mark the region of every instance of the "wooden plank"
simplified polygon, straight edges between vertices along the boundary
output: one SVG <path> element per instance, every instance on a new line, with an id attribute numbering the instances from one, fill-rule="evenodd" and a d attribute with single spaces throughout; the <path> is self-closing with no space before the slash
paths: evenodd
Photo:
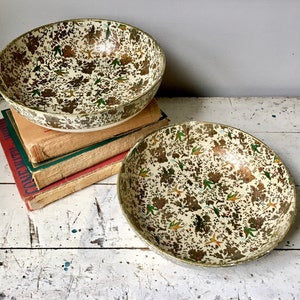
<path id="1" fill-rule="evenodd" d="M 142 248 L 147 247 L 135 234 L 125 219 L 120 208 L 117 196 L 117 189 L 116 185 L 109 185 L 97 184 L 71 195 L 48 206 L 40 210 L 32 212 L 27 212 L 23 202 L 16 196 L 17 192 L 14 185 L 1 186 L 0 195 L 1 218 L 0 235 L 0 248 L 14 248 L 18 247 L 31 248 Z M 288 235 L 280 244 L 276 249 L 300 249 L 300 237 L 299 233 L 300 215 L 299 210 L 296 219 Z M 298 202 L 300 199 L 300 186 L 298 189 Z M 6 200 L 11 198 L 11 202 Z"/>
<path id="2" fill-rule="evenodd" d="M 3 99 L 1 95 L 0 96 L 0 118 L 2 118 L 2 114 L 1 111 L 8 108 L 9 106 L 7 102 Z"/>
<path id="3" fill-rule="evenodd" d="M 250 133 L 261 132 L 300 132 L 300 98 L 259 98 L 255 97 L 247 98 L 226 98 L 219 97 L 215 98 L 159 98 L 159 102 L 160 106 L 170 118 L 172 123 L 177 123 L 194 120 L 195 121 L 202 121 L 215 122 L 233 126 Z"/>
<path id="4" fill-rule="evenodd" d="M 40 210 L 31 212 L 27 212 L 23 201 L 19 198 L 16 186 L 12 184 L 1 185 L 0 194 L 1 219 L 0 234 L 0 248 L 31 247 L 54 248 L 75 247 L 99 248 L 104 247 L 145 247 L 145 245 L 138 239 L 130 228 L 121 212 L 117 198 L 116 185 L 94 185 L 75 193 L 48 206 Z"/>
<path id="5" fill-rule="evenodd" d="M 1 184 L 0 187 L 0 239 L 0 248 L 13 247 L 31 247 L 30 240 L 29 217 L 26 207 L 24 203 L 21 199 L 18 193 L 16 186 L 13 184 Z"/>
<path id="6" fill-rule="evenodd" d="M 291 251 L 275 251 L 259 260 L 236 266 L 224 268 L 210 268 L 181 266 L 169 261 L 150 251 L 137 249 L 81 250 L 0 250 L 0 295 L 6 299 L 166 299 L 276 299 L 283 299 L 287 300 L 300 299 L 300 280 L 299 276 L 300 250 L 295 250 L 291 256 Z"/>
<path id="7" fill-rule="evenodd" d="M 14 180 L 11 172 L 6 158 L 3 150 L 1 146 L 0 147 L 0 169 L 1 167 L 0 176 L 0 184 L 5 183 L 14 183 Z"/>

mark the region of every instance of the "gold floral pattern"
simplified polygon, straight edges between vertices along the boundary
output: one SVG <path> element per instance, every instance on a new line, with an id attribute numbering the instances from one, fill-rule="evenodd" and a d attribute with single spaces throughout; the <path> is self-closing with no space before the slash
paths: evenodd
<path id="1" fill-rule="evenodd" d="M 294 184 L 286 167 L 275 153 L 263 143 L 254 137 L 238 129 L 219 124 L 211 123 L 191 122 L 164 127 L 146 137 L 133 148 L 124 161 L 118 179 L 118 191 L 120 203 L 124 213 L 132 227 L 153 248 L 172 259 L 198 265 L 212 266 L 231 265 L 258 258 L 273 249 L 286 235 L 294 219 L 296 208 L 296 193 Z M 154 136 L 157 142 L 153 143 Z"/>
<path id="2" fill-rule="evenodd" d="M 165 66 L 165 57 L 163 51 L 154 39 L 144 32 L 132 26 L 114 21 L 94 19 L 81 19 L 53 23 L 33 30 L 12 41 L 0 54 L 0 90 L 6 100 L 14 106 L 16 110 L 29 119 L 43 126 L 61 130 L 94 130 L 119 123 L 133 116 L 142 110 L 154 96 L 161 82 Z"/>

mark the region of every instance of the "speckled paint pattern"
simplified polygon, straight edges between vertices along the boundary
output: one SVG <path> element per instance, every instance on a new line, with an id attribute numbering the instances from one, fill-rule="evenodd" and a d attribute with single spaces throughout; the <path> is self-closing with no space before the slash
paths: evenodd
<path id="1" fill-rule="evenodd" d="M 130 25 L 114 21 L 94 19 L 81 19 L 59 22 L 43 26 L 26 33 L 10 43 L 2 52 L 0 58 L 0 66 L 1 72 L 0 89 L 5 99 L 17 109 L 24 116 L 43 126 L 61 130 L 93 130 L 119 123 L 133 116 L 143 109 L 154 96 L 161 82 L 165 66 L 165 57 L 163 51 L 154 39 L 144 32 Z"/>
<path id="2" fill-rule="evenodd" d="M 173 259 L 197 265 L 214 266 L 232 265 L 257 258 L 272 250 L 286 235 L 294 219 L 296 208 L 296 194 L 294 184 L 287 169 L 281 160 L 270 148 L 254 137 L 235 128 L 215 123 L 188 122 L 163 128 L 148 136 L 134 147 L 125 160 L 120 172 L 118 184 L 119 198 L 123 211 L 129 222 L 143 240 L 153 248 Z"/>

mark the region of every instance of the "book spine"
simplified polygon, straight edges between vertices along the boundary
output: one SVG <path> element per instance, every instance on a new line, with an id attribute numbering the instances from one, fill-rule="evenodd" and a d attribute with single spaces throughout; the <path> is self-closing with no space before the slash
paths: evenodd
<path id="1" fill-rule="evenodd" d="M 14 179 L 20 195 L 22 199 L 31 199 L 32 195 L 38 191 L 30 173 L 25 165 L 21 156 L 10 135 L 8 130 L 4 119 L 0 119 L 0 140 L 4 153 L 6 157 Z"/>

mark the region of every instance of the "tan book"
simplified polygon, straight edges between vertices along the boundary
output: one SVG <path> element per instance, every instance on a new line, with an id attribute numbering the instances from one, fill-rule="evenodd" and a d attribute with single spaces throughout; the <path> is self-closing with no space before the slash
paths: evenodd
<path id="1" fill-rule="evenodd" d="M 27 167 L 28 161 L 24 160 L 21 152 L 25 153 L 21 143 L 16 138 L 8 114 L 9 110 L 2 111 L 5 119 L 0 119 L 0 141 L 9 165 L 21 198 L 25 203 L 28 210 L 34 210 L 39 209 L 51 203 L 110 176 L 118 173 L 123 160 L 127 153 L 125 152 L 119 154 L 91 167 L 81 171 L 54 183 L 40 190 L 38 190 Z"/>
<path id="2" fill-rule="evenodd" d="M 168 124 L 168 119 L 163 119 L 161 120 L 125 135 L 117 139 L 107 143 L 89 151 L 86 151 L 79 155 L 73 157 L 67 160 L 64 160 L 59 163 L 37 171 L 32 173 L 32 176 L 38 188 L 40 189 L 52 183 L 60 180 L 84 169 L 106 160 L 113 156 L 128 150 L 136 144 L 138 140 L 149 134 L 159 128 L 163 126 Z"/>
<path id="3" fill-rule="evenodd" d="M 90 132 L 74 133 L 55 131 L 41 127 L 29 121 L 12 109 L 13 116 L 18 128 L 21 140 L 22 140 L 25 150 L 31 163 L 37 163 L 67 154 L 113 137 L 145 126 L 155 122 L 159 120 L 161 116 L 160 108 L 156 100 L 154 98 L 146 108 L 134 117 L 118 125 L 102 130 Z"/>
<path id="4" fill-rule="evenodd" d="M 159 120 L 152 123 L 141 128 L 139 128 L 97 143 L 67 154 L 38 164 L 33 165 L 29 160 L 24 149 L 24 145 L 20 139 L 20 135 L 18 132 L 18 128 L 10 111 L 5 112 L 5 117 L 10 124 L 9 131 L 27 168 L 31 174 L 31 179 L 33 179 L 37 189 L 42 189 L 56 182 L 64 179 L 85 169 L 89 168 L 121 153 L 127 151 L 134 146 L 137 141 L 160 127 L 167 125 L 169 121 L 164 113 L 160 111 L 160 116 Z"/>

